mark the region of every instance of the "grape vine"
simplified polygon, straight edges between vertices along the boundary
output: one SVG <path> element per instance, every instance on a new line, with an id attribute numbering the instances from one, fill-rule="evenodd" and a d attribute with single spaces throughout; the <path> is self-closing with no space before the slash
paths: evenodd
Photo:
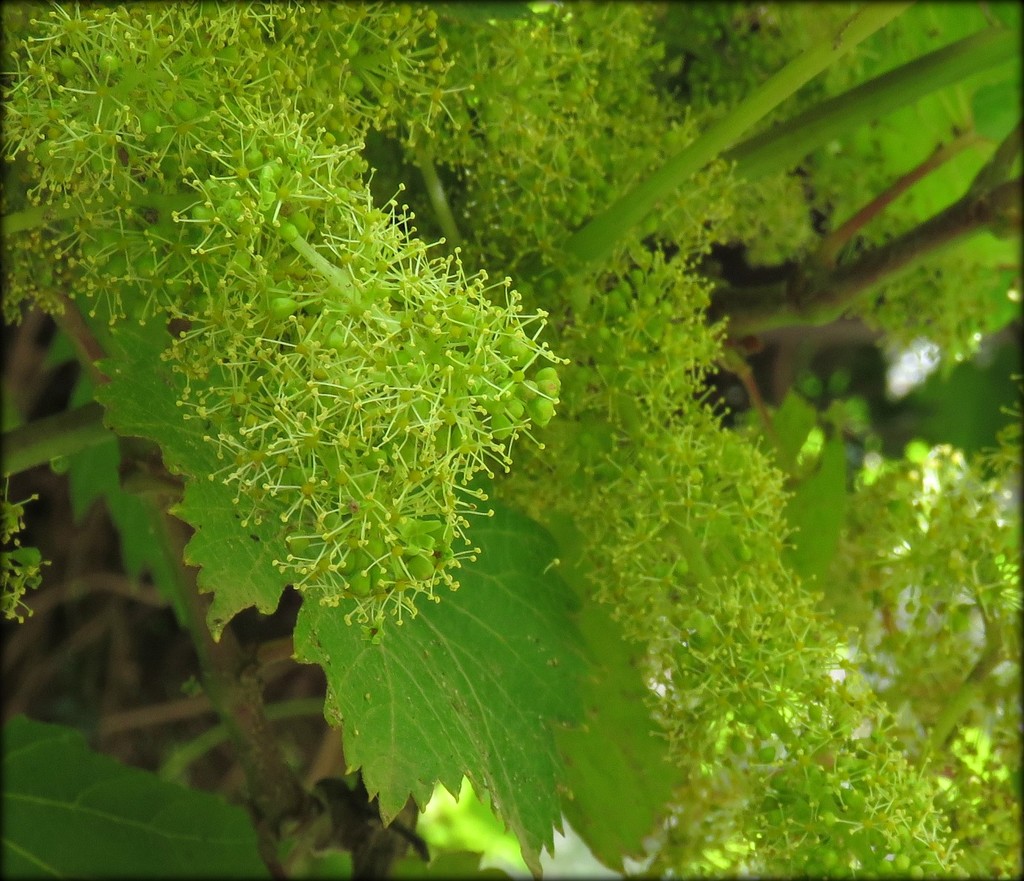
<path id="1" fill-rule="evenodd" d="M 795 393 L 731 414 L 714 386 L 729 369 L 754 384 L 743 346 L 778 327 L 854 318 L 898 345 L 929 338 L 950 370 L 1014 317 L 1005 291 L 1019 281 L 1020 121 L 996 100 L 1021 86 L 1005 51 L 1020 12 L 992 20 L 897 4 L 509 4 L 140 4 L 4 8 L 4 319 L 12 327 L 33 307 L 52 315 L 88 372 L 99 404 L 8 433 L 15 473 L 111 438 L 142 438 L 155 481 L 141 489 L 160 536 L 185 563 L 165 587 L 207 670 L 206 689 L 236 737 L 253 796 L 264 862 L 276 870 L 280 840 L 328 808 L 302 788 L 269 735 L 259 700 L 228 619 L 249 605 L 268 613 L 290 587 L 302 597 L 291 655 L 326 671 L 326 718 L 338 728 L 372 814 L 399 832 L 435 782 L 456 788 L 463 774 L 487 791 L 535 874 L 559 819 L 558 799 L 593 783 L 556 745 L 555 723 L 586 733 L 583 678 L 599 681 L 571 604 L 608 616 L 586 626 L 614 634 L 644 699 L 628 718 L 653 726 L 672 795 L 644 808 L 657 822 L 625 847 L 659 874 L 942 875 L 1019 873 L 1020 602 L 1018 553 L 1020 413 L 984 455 L 936 445 L 924 456 L 847 461 L 860 424 L 841 406 L 819 414 Z M 39 552 L 16 539 L 27 514 L 4 497 L 4 617 L 21 619 L 45 573 Z M 395 854 L 374 852 L 364 816 L 344 842 L 363 870 L 387 868 Z M 892 148 L 918 112 L 936 136 L 912 157 Z M 542 731 L 519 756 L 514 733 L 540 718 Z M 406 737 L 421 764 L 396 757 Z M 407 829 L 397 850 L 422 843 Z M 550 789 L 530 806 L 529 785 Z M 124 473 L 136 448 L 120 445 Z M 574 819 L 596 809 L 581 796 Z"/>

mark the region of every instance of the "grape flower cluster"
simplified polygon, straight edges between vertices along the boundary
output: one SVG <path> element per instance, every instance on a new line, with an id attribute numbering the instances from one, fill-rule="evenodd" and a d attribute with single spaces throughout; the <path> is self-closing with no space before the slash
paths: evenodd
<path id="1" fill-rule="evenodd" d="M 537 339 L 545 313 L 526 315 L 508 280 L 491 285 L 483 273 L 468 279 L 457 257 L 430 257 L 427 245 L 403 231 L 412 219 L 393 203 L 376 209 L 367 190 L 348 188 L 339 181 L 324 189 L 327 174 L 301 175 L 294 156 L 285 161 L 279 155 L 245 180 L 221 176 L 196 184 L 207 197 L 184 221 L 204 229 L 203 247 L 214 249 L 229 237 L 234 247 L 232 274 L 204 300 L 168 354 L 189 381 L 182 402 L 187 418 L 200 420 L 226 466 L 211 477 L 234 485 L 246 519 L 276 516 L 287 528 L 287 551 L 276 563 L 298 588 L 315 587 L 322 603 L 354 600 L 359 621 L 378 620 L 383 609 L 414 612 L 413 595 L 431 596 L 438 580 L 454 585 L 451 572 L 463 554 L 452 547 L 485 494 L 473 481 L 509 469 L 514 438 L 552 419 L 560 388 L 555 356 Z M 310 156 L 340 155 L 312 146 Z"/>
<path id="2" fill-rule="evenodd" d="M 446 63 L 433 11 L 406 6 L 196 7 L 144 4 L 106 9 L 27 8 L 9 57 L 7 160 L 18 170 L 22 251 L 48 246 L 91 315 L 108 317 L 112 335 L 122 318 L 171 320 L 175 336 L 164 356 L 182 376 L 181 416 L 194 422 L 223 465 L 208 478 L 233 486 L 241 520 L 279 521 L 281 541 L 275 563 L 287 580 L 328 605 L 346 604 L 348 621 L 373 622 L 414 613 L 416 596 L 434 598 L 437 583 L 458 586 L 453 572 L 472 551 L 463 531 L 487 497 L 481 483 L 509 466 L 515 438 L 551 420 L 559 395 L 558 358 L 538 338 L 546 322 L 542 309 L 526 313 L 510 282 L 465 273 L 458 255 L 434 256 L 438 248 L 417 238 L 413 215 L 393 199 L 381 206 L 372 197 L 363 143 L 369 132 L 427 132 L 440 112 Z"/>
<path id="3" fill-rule="evenodd" d="M 4 548 L 0 552 L 0 576 L 2 580 L 2 611 L 5 619 L 23 621 L 26 613 L 31 615 L 31 610 L 26 607 L 22 599 L 26 592 L 39 586 L 41 582 L 41 567 L 45 564 L 37 548 L 22 545 L 19 534 L 24 529 L 24 511 L 26 503 L 36 497 L 20 502 L 11 502 L 8 497 L 8 482 L 5 481 L 3 496 L 0 500 L 0 545 Z"/>

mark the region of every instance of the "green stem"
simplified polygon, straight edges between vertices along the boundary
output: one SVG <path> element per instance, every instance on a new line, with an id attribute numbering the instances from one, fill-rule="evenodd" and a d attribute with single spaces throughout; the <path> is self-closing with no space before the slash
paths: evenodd
<path id="1" fill-rule="evenodd" d="M 80 205 L 65 205 L 59 206 L 48 204 L 3 215 L 0 219 L 0 233 L 4 237 L 42 227 L 53 222 L 74 217 L 81 213 Z"/>
<path id="2" fill-rule="evenodd" d="M 324 257 L 310 244 L 300 234 L 289 240 L 289 244 L 340 293 L 352 294 L 354 286 L 351 274 L 347 270 L 337 267 Z"/>
<path id="3" fill-rule="evenodd" d="M 76 409 L 34 421 L 3 433 L 3 448 L 4 452 L 3 473 L 8 476 L 51 461 L 56 458 L 70 455 L 113 438 L 113 434 L 107 429 L 102 420 L 104 409 L 98 402 L 91 402 Z"/>
<path id="4" fill-rule="evenodd" d="M 742 135 L 810 80 L 832 64 L 859 43 L 907 9 L 911 3 L 865 5 L 840 28 L 834 39 L 812 48 L 792 61 L 758 88 L 728 114 L 712 126 L 700 137 L 631 191 L 569 238 L 564 248 L 567 255 L 586 262 L 598 260 L 610 254 L 618 240 L 639 223 L 654 209 L 658 202 L 669 198 L 698 171 L 738 141 Z"/>
<path id="5" fill-rule="evenodd" d="M 51 203 L 3 215 L 0 219 L 0 234 L 7 236 L 40 228 L 52 223 L 77 217 L 82 215 L 84 207 L 80 202 L 62 202 L 58 203 Z M 182 211 L 196 202 L 198 197 L 194 194 L 184 193 L 173 193 L 169 194 L 153 193 L 140 194 L 137 198 L 127 201 L 111 193 L 107 193 L 88 206 L 91 214 L 116 207 L 126 210 L 133 208 L 152 208 L 162 212 Z"/>
<path id="6" fill-rule="evenodd" d="M 337 267 L 320 254 L 315 248 L 299 234 L 289 240 L 289 244 L 318 272 L 338 291 L 350 296 L 355 296 L 355 287 L 351 274 L 348 270 Z M 386 314 L 376 302 L 365 303 L 366 311 L 377 321 L 393 330 L 399 330 L 399 324 L 398 320 Z"/>
<path id="7" fill-rule="evenodd" d="M 857 127 L 910 104 L 931 93 L 979 72 L 1014 59 L 1019 51 L 1018 35 L 1007 29 L 992 27 L 916 59 L 830 100 L 823 102 L 726 152 L 722 158 L 736 163 L 735 174 L 739 178 L 752 182 L 770 174 L 788 170 L 814 149 Z"/>
<path id="8" fill-rule="evenodd" d="M 463 240 L 446 196 L 443 185 L 438 175 L 431 154 L 428 149 L 421 147 L 416 149 L 416 161 L 426 185 L 427 194 L 448 244 L 451 249 L 461 246 Z"/>

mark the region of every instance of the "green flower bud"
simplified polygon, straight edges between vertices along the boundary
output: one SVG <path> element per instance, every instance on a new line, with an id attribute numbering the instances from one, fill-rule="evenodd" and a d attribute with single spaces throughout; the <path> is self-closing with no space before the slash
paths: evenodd
<path id="1" fill-rule="evenodd" d="M 292 315 L 299 309 L 299 305 L 297 301 L 289 297 L 279 297 L 271 300 L 269 307 L 269 312 L 272 317 L 278 320 L 282 320 Z"/>
<path id="2" fill-rule="evenodd" d="M 550 421 L 554 415 L 555 407 L 553 402 L 545 398 L 537 397 L 528 402 L 526 409 L 533 421 L 541 427 L 546 426 Z"/>

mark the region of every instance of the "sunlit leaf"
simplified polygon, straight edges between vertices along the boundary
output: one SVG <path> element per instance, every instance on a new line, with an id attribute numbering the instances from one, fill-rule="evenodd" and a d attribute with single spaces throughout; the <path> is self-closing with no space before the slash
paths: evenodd
<path id="1" fill-rule="evenodd" d="M 837 435 L 825 442 L 816 471 L 798 484 L 786 509 L 787 520 L 794 529 L 792 544 L 785 556 L 788 564 L 804 578 L 814 578 L 822 575 L 835 555 L 847 505 L 846 478 L 846 452 L 842 437 Z"/>

